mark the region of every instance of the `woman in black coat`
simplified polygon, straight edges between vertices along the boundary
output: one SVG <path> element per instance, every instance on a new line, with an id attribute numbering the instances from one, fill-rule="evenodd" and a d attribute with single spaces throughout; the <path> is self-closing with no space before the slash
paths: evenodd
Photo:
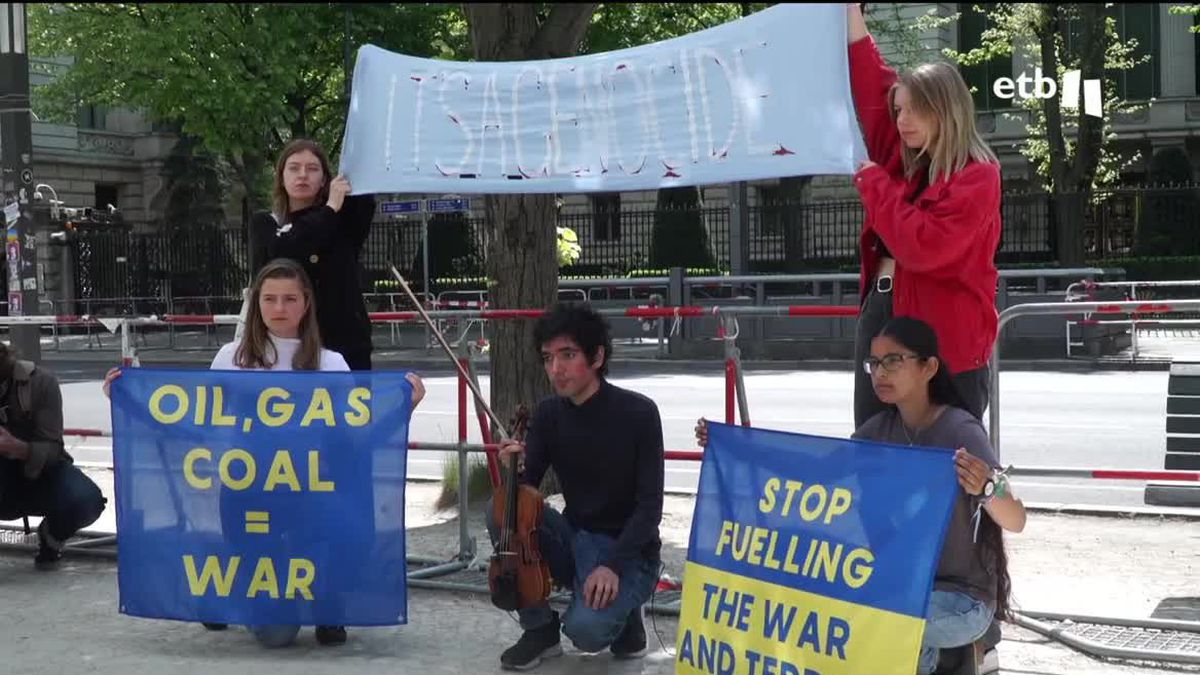
<path id="1" fill-rule="evenodd" d="M 371 328 L 360 284 L 360 257 L 376 208 L 372 195 L 348 196 L 352 186 L 343 175 L 333 177 L 325 153 L 314 141 L 297 138 L 284 148 L 275 167 L 272 211 L 256 213 L 251 222 L 251 261 L 254 273 L 273 258 L 289 258 L 302 264 L 314 284 L 318 324 L 324 346 L 341 354 L 352 370 L 371 370 Z"/>

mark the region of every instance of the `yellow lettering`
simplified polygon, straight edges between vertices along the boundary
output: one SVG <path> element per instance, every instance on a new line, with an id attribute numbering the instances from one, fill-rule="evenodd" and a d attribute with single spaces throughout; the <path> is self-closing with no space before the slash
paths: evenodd
<path id="1" fill-rule="evenodd" d="M 323 481 L 320 477 L 320 462 L 319 451 L 315 450 L 310 450 L 308 456 L 308 466 L 309 488 L 309 492 L 333 492 L 335 488 L 334 481 Z"/>
<path id="2" fill-rule="evenodd" d="M 874 557 L 870 550 L 862 548 L 855 548 L 843 561 L 843 575 L 845 582 L 850 588 L 857 589 L 864 585 L 872 577 Z"/>
<path id="3" fill-rule="evenodd" d="M 750 547 L 750 540 L 753 533 L 751 527 L 735 524 L 734 535 L 732 543 L 732 556 L 734 560 L 741 561 L 745 560 Z"/>
<path id="4" fill-rule="evenodd" d="M 261 593 L 265 592 L 273 599 L 278 599 L 279 592 L 276 574 L 272 560 L 267 557 L 260 557 L 256 567 L 253 578 L 248 588 L 246 598 L 252 598 Z"/>
<path id="5" fill-rule="evenodd" d="M 827 526 L 835 516 L 841 515 L 849 511 L 852 503 L 852 493 L 847 489 L 838 487 L 834 489 L 828 510 L 824 522 Z"/>
<path id="6" fill-rule="evenodd" d="M 828 498 L 828 490 L 822 485 L 816 484 L 809 487 L 805 492 L 800 505 L 800 512 L 801 518 L 807 522 L 811 522 L 819 518 L 826 505 Z M 817 502 L 814 509 L 811 505 L 813 496 L 817 496 Z"/>
<path id="7" fill-rule="evenodd" d="M 195 462 L 201 459 L 211 462 L 212 456 L 211 451 L 205 448 L 194 448 L 185 455 L 183 466 L 183 470 L 185 477 L 187 483 L 194 488 L 201 490 L 206 490 L 212 488 L 212 478 L 199 478 L 195 472 Z"/>
<path id="8" fill-rule="evenodd" d="M 770 543 L 763 563 L 767 568 L 776 570 L 780 569 L 780 563 L 775 554 L 775 551 L 778 539 L 778 532 L 773 530 L 770 533 Z"/>
<path id="9" fill-rule="evenodd" d="M 205 595 L 209 585 L 212 581 L 219 597 L 228 597 L 240 562 L 240 556 L 233 556 L 224 570 L 221 569 L 219 557 L 213 556 L 206 556 L 202 571 L 197 575 L 195 564 L 193 556 L 185 555 L 183 560 L 191 594 L 197 597 Z"/>
<path id="10" fill-rule="evenodd" d="M 264 486 L 264 491 L 271 491 L 279 484 L 286 484 L 294 492 L 300 492 L 301 488 L 289 453 L 285 450 L 279 450 L 275 455 Z"/>
<path id="11" fill-rule="evenodd" d="M 176 423 L 185 417 L 188 411 L 189 403 L 185 390 L 180 385 L 163 385 L 155 390 L 150 397 L 148 405 L 150 413 L 155 420 L 163 424 L 172 424 Z M 174 397 L 178 403 L 174 412 L 167 414 L 162 409 L 163 399 L 169 396 Z"/>
<path id="12" fill-rule="evenodd" d="M 223 388 L 217 385 L 213 390 L 213 409 L 212 426 L 226 426 L 231 427 L 236 425 L 237 421 L 236 416 L 228 415 L 223 412 Z"/>
<path id="13" fill-rule="evenodd" d="M 258 399 L 257 407 L 258 417 L 267 425 L 271 427 L 278 427 L 287 423 L 294 412 L 295 405 L 290 403 L 275 403 L 268 409 L 269 405 L 273 399 L 279 399 L 286 400 L 290 398 L 290 393 L 281 388 L 271 387 L 262 391 Z"/>
<path id="14" fill-rule="evenodd" d="M 324 421 L 327 427 L 332 427 L 336 425 L 334 414 L 332 401 L 328 392 L 325 388 L 315 388 L 311 400 L 305 415 L 301 421 L 300 426 L 307 427 L 316 419 Z"/>
<path id="15" fill-rule="evenodd" d="M 787 480 L 785 484 L 787 491 L 787 496 L 781 514 L 783 516 L 787 516 L 790 511 L 793 498 L 796 492 L 802 489 L 804 483 L 791 480 Z"/>
<path id="16" fill-rule="evenodd" d="M 715 552 L 716 556 L 720 556 L 726 545 L 732 544 L 734 525 L 731 521 L 723 521 L 722 528 L 718 540 Z"/>
<path id="17" fill-rule="evenodd" d="M 795 555 L 800 539 L 798 535 L 791 535 L 787 553 L 785 557 L 784 570 L 791 574 L 799 574 L 800 569 L 795 560 Z"/>
<path id="18" fill-rule="evenodd" d="M 772 512 L 775 506 L 776 500 L 776 494 L 780 486 L 780 482 L 778 478 L 772 477 L 767 480 L 764 486 L 763 495 L 759 502 L 759 508 L 761 513 L 767 514 Z"/>
<path id="19" fill-rule="evenodd" d="M 229 488 L 236 491 L 245 490 L 253 483 L 256 473 L 256 469 L 253 457 L 247 451 L 235 448 L 223 454 L 219 463 L 219 473 L 222 483 Z M 245 467 L 245 476 L 238 480 L 234 480 L 229 470 L 231 463 L 236 460 L 241 461 Z"/>
<path id="20" fill-rule="evenodd" d="M 812 572 L 812 578 L 817 579 L 821 574 L 822 567 L 824 567 L 824 575 L 827 582 L 832 583 L 836 582 L 838 572 L 837 569 L 841 560 L 844 547 L 843 544 L 832 545 L 826 541 L 822 541 L 818 551 L 816 564 Z"/>
<path id="21" fill-rule="evenodd" d="M 765 547 L 765 540 L 771 532 L 764 528 L 754 527 L 753 531 L 750 549 L 746 561 L 753 565 L 762 566 L 762 553 Z"/>
<path id="22" fill-rule="evenodd" d="M 196 387 L 196 407 L 194 415 L 194 424 L 197 426 L 203 426 L 205 423 L 205 419 L 207 404 L 207 391 L 205 387 L 201 385 Z"/>
<path id="23" fill-rule="evenodd" d="M 367 425 L 370 421 L 370 409 L 365 402 L 371 400 L 371 391 L 367 388 L 359 387 L 352 390 L 348 397 L 348 404 L 354 411 L 354 413 L 347 412 L 344 416 L 345 422 L 352 427 L 359 427 Z"/>
<path id="24" fill-rule="evenodd" d="M 817 539 L 810 539 L 810 542 L 802 572 L 802 576 L 810 576 L 810 572 L 812 569 L 819 543 Z"/>
<path id="25" fill-rule="evenodd" d="M 306 600 L 313 600 L 313 595 L 309 587 L 315 579 L 315 566 L 309 559 L 290 559 L 285 598 L 294 599 L 298 591 Z"/>

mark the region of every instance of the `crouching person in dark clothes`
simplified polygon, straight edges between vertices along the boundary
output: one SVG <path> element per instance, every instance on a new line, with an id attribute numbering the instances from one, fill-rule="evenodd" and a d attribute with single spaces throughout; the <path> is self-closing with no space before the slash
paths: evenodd
<path id="1" fill-rule="evenodd" d="M 562 619 L 548 604 L 519 611 L 523 636 L 500 656 L 503 669 L 524 670 L 536 667 L 544 657 L 561 655 L 560 629 L 580 651 L 595 653 L 608 649 L 618 658 L 638 658 L 646 652 L 643 605 L 650 599 L 659 577 L 661 541 L 658 530 L 662 515 L 664 468 L 663 438 L 659 411 L 651 399 L 608 383 L 605 378 L 612 342 L 606 321 L 591 309 L 558 305 L 538 321 L 534 338 L 556 395 L 539 402 L 524 443 L 505 441 L 499 450 L 502 461 L 523 461 L 522 483 L 537 487 L 550 467 L 559 479 L 565 504 L 563 514 L 546 505 L 539 535 L 540 550 L 557 584 L 574 590 L 572 599 Z M 487 504 L 488 529 L 494 545 L 499 535 L 491 503 Z"/>
<path id="2" fill-rule="evenodd" d="M 7 346 L 0 344 L 0 520 L 11 520 L 31 516 L 44 517 L 37 529 L 39 548 L 34 565 L 43 571 L 57 568 L 64 542 L 81 529 L 95 522 L 104 509 L 106 501 L 97 485 L 76 468 L 70 455 L 64 450 L 62 397 L 57 379 L 52 373 L 27 361 L 17 360 Z"/>

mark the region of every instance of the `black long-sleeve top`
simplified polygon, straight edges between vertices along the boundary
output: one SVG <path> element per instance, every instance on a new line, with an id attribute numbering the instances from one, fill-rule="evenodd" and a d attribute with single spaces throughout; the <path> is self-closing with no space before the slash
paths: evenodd
<path id="1" fill-rule="evenodd" d="M 377 207 L 372 195 L 346 196 L 341 210 L 336 212 L 326 205 L 316 205 L 291 213 L 286 223 L 279 224 L 269 212 L 257 212 L 251 220 L 251 264 L 254 275 L 273 258 L 289 258 L 302 264 L 314 284 L 318 322 L 324 347 L 340 353 L 365 356 L 371 353 L 371 328 L 360 284 L 360 255 Z"/>
<path id="2" fill-rule="evenodd" d="M 638 556 L 657 561 L 661 550 L 659 530 L 662 514 L 664 479 L 664 450 L 660 415 L 654 402 L 640 394 L 614 386 L 602 379 L 600 389 L 582 405 L 576 406 L 569 398 L 556 396 L 545 399 L 538 406 L 526 438 L 525 465 L 522 482 L 538 487 L 548 467 L 553 468 L 560 481 L 566 506 L 564 516 L 574 528 L 616 537 L 616 545 L 611 555 L 601 563 L 619 574 L 624 564 Z"/>

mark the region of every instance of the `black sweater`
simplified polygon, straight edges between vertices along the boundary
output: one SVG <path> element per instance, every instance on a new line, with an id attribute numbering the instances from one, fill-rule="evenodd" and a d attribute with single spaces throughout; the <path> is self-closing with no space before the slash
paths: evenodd
<path id="1" fill-rule="evenodd" d="M 537 488 L 549 466 L 553 468 L 560 480 L 566 505 L 564 515 L 573 528 L 609 535 L 617 539 L 613 554 L 600 563 L 619 573 L 627 562 L 638 556 L 657 561 L 662 547 L 658 529 L 662 516 L 664 477 L 663 436 L 659 412 L 653 401 L 640 394 L 614 386 L 601 379 L 601 388 L 579 407 L 566 397 L 549 397 L 539 404 L 526 438 L 525 469 L 521 481 Z"/>
<path id="2" fill-rule="evenodd" d="M 371 351 L 371 328 L 360 284 L 360 253 L 366 241 L 376 207 L 373 195 L 347 196 L 341 210 L 336 212 L 326 205 L 312 206 L 290 214 L 290 222 L 280 227 L 269 212 L 257 212 L 251 220 L 251 262 L 254 275 L 273 258 L 289 258 L 302 264 L 315 286 L 317 317 L 324 347 L 345 355 L 368 356 Z"/>

